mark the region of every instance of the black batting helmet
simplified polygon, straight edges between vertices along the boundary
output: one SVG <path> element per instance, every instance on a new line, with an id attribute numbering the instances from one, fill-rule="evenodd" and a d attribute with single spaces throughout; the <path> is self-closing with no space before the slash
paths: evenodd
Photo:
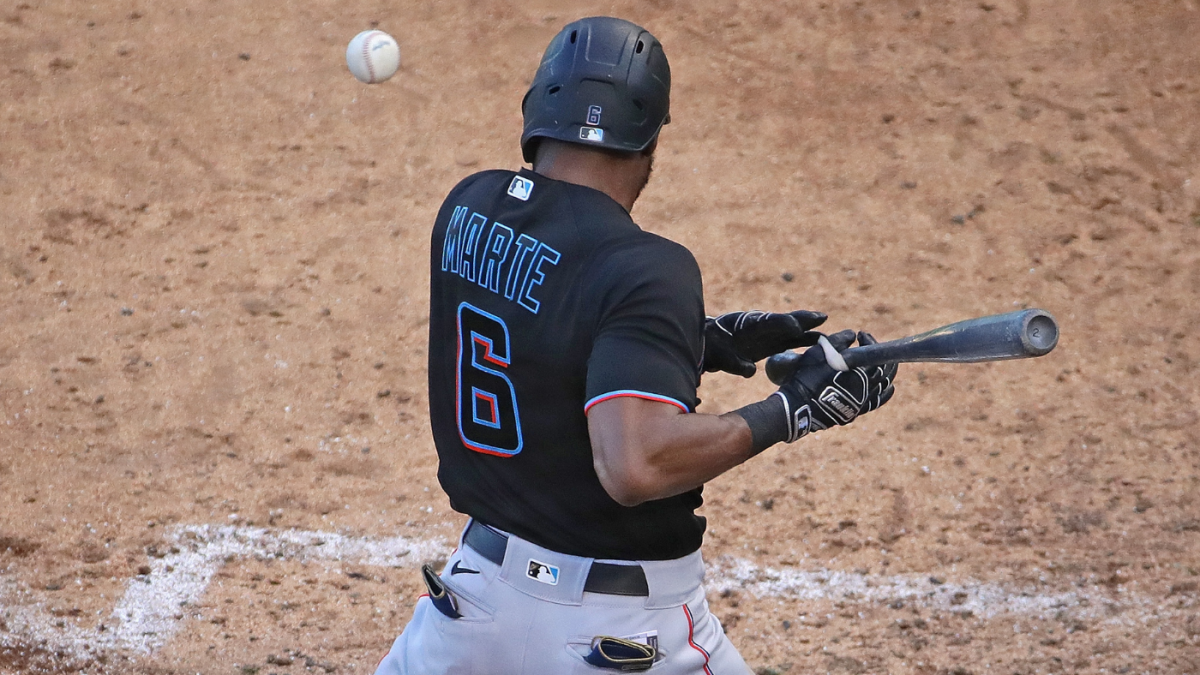
<path id="1" fill-rule="evenodd" d="M 663 125 L 669 122 L 670 69 L 660 42 L 646 30 L 628 21 L 609 17 L 591 17 L 566 25 L 549 44 L 531 86 L 522 103 L 524 127 L 521 143 L 524 159 L 532 164 L 537 138 L 547 138 L 629 152 L 641 152 L 653 142 Z"/>

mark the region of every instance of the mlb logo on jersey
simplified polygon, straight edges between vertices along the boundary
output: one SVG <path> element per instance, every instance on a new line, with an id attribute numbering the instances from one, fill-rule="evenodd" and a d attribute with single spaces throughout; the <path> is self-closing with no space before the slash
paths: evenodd
<path id="1" fill-rule="evenodd" d="M 549 585 L 557 585 L 560 571 L 558 567 L 532 559 L 528 562 L 527 576 L 531 579 Z"/>
<path id="2" fill-rule="evenodd" d="M 523 201 L 528 201 L 531 195 L 532 190 L 534 186 L 533 182 L 520 176 L 514 176 L 507 190 L 508 195 Z"/>
<path id="3" fill-rule="evenodd" d="M 587 124 L 593 126 L 599 126 L 601 122 L 602 107 L 597 105 L 593 105 L 589 107 L 587 117 Z"/>
<path id="4" fill-rule="evenodd" d="M 594 142 L 603 142 L 604 132 L 601 128 L 586 127 L 581 127 L 580 134 L 580 139 L 585 141 Z"/>

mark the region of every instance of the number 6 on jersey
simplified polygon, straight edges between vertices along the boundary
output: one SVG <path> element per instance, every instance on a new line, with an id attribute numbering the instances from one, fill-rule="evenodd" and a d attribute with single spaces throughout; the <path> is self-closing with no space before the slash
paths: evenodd
<path id="1" fill-rule="evenodd" d="M 458 309 L 457 416 L 459 435 L 465 446 L 478 452 L 502 456 L 511 456 L 519 453 L 523 445 L 515 390 L 511 381 L 505 373 L 511 361 L 511 346 L 507 327 L 503 320 L 466 303 L 461 303 Z"/>

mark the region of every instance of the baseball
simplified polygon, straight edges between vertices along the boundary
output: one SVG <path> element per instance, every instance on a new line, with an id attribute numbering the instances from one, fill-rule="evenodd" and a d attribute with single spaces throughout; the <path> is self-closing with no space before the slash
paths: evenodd
<path id="1" fill-rule="evenodd" d="M 368 30 L 360 33 L 351 40 L 346 50 L 346 59 L 350 72 L 360 81 L 371 85 L 385 81 L 394 75 L 400 65 L 400 51 L 396 40 L 387 33 L 377 30 Z"/>

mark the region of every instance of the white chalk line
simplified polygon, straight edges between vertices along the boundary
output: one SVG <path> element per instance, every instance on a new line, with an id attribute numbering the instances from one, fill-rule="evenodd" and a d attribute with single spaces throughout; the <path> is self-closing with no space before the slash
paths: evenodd
<path id="1" fill-rule="evenodd" d="M 760 598 L 766 597 L 867 604 L 888 603 L 898 601 L 915 604 L 924 608 L 960 613 L 987 619 L 1003 615 L 1016 615 L 1039 619 L 1059 618 L 1064 615 L 1074 619 L 1100 620 L 1116 623 L 1144 623 L 1147 612 L 1172 614 L 1162 601 L 1128 588 L 1107 589 L 1095 584 L 1074 591 L 1060 592 L 1041 590 L 1034 586 L 1021 586 L 977 581 L 951 582 L 939 580 L 935 583 L 929 575 L 913 574 L 883 576 L 831 570 L 806 571 L 795 568 L 765 568 L 739 558 L 719 558 L 708 566 L 708 587 L 710 591 L 739 590 Z"/>
<path id="2" fill-rule="evenodd" d="M 452 549 L 442 540 L 415 540 L 403 537 L 381 538 L 348 537 L 337 533 L 224 526 L 190 525 L 175 528 L 168 533 L 169 551 L 162 558 L 151 558 L 150 574 L 136 576 L 128 582 L 124 593 L 105 622 L 106 630 L 86 630 L 48 615 L 35 606 L 14 606 L 0 612 L 11 632 L 35 638 L 35 644 L 66 650 L 80 656 L 88 652 L 114 649 L 148 654 L 164 646 L 184 620 L 195 612 L 187 607 L 199 600 L 225 561 L 239 558 L 334 562 L 385 567 L 415 567 L 426 561 L 445 557 Z"/>
<path id="3" fill-rule="evenodd" d="M 0 645 L 23 642 L 69 652 L 77 658 L 108 650 L 149 654 L 165 646 L 184 621 L 200 615 L 189 607 L 200 599 L 223 564 L 236 559 L 312 561 L 386 567 L 414 567 L 431 560 L 446 559 L 453 547 L 443 539 L 378 538 L 354 537 L 327 532 L 202 525 L 177 526 L 168 532 L 169 552 L 151 561 L 151 573 L 130 580 L 102 630 L 80 628 L 70 621 L 55 618 L 35 604 L 0 606 L 0 616 L 8 626 L 8 634 L 0 633 Z M 1163 619 L 1178 612 L 1158 600 L 1130 588 L 1104 589 L 1096 585 L 1062 593 L 982 581 L 934 583 L 926 575 L 876 575 L 827 570 L 808 571 L 792 567 L 770 568 L 736 557 L 721 557 L 709 563 L 706 583 L 712 592 L 739 591 L 757 597 L 864 604 L 899 601 L 931 609 L 966 612 L 983 619 L 1006 615 L 1043 619 L 1068 617 L 1119 623 L 1145 623 L 1151 616 Z M 0 588 L 0 598 L 26 594 L 10 585 Z"/>

